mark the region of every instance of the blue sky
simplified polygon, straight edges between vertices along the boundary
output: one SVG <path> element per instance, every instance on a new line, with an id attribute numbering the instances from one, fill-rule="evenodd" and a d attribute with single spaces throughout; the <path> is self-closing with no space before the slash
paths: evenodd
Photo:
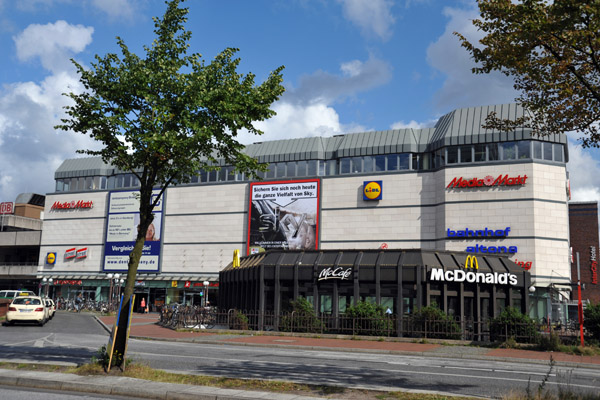
<path id="1" fill-rule="evenodd" d="M 440 116 L 456 108 L 510 102 L 515 96 L 510 78 L 497 74 L 474 76 L 470 71 L 471 61 L 451 32 L 459 31 L 475 41 L 479 36 L 469 21 L 477 15 L 473 1 L 413 0 L 232 0 L 228 1 L 188 0 L 185 4 L 190 10 L 186 27 L 193 32 L 190 51 L 200 53 L 209 61 L 225 47 L 239 47 L 240 73 L 253 72 L 261 82 L 276 66 L 285 65 L 284 81 L 287 91 L 274 106 L 278 116 L 257 125 L 266 133 L 262 138 L 243 136 L 244 143 L 284 138 L 314 136 L 396 128 L 432 126 Z M 0 201 L 12 201 L 22 192 L 53 192 L 53 173 L 64 159 L 76 157 L 75 149 L 95 146 L 84 136 L 54 130 L 68 101 L 61 93 L 82 90 L 69 58 L 88 66 L 94 56 L 118 51 L 115 36 L 121 36 L 132 51 L 142 55 L 142 46 L 154 40 L 152 16 L 162 16 L 166 7 L 162 0 L 0 0 L 0 46 L 3 54 L 0 72 Z M 575 200 L 597 200 L 600 196 L 600 174 L 596 151 L 584 151 L 573 142 L 570 149 L 571 182 Z"/>

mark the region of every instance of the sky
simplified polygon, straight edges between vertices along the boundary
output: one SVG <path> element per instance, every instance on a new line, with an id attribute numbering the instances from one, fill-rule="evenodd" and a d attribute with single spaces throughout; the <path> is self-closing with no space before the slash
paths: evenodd
<path id="1" fill-rule="evenodd" d="M 432 127 L 440 116 L 459 108 L 512 102 L 516 96 L 510 78 L 500 74 L 476 75 L 471 74 L 472 60 L 452 32 L 458 31 L 474 42 L 483 36 L 470 23 L 478 14 L 473 0 L 188 0 L 183 4 L 190 9 L 186 28 L 192 32 L 190 52 L 202 54 L 207 63 L 227 47 L 239 48 L 240 73 L 253 72 L 261 83 L 272 70 L 282 65 L 286 92 L 273 106 L 277 116 L 255 125 L 265 133 L 261 137 L 246 135 L 240 137 L 243 143 L 280 139 L 319 136 L 375 130 Z M 32 192 L 44 194 L 54 191 L 54 172 L 65 159 L 79 157 L 75 150 L 99 147 L 85 135 L 53 129 L 64 115 L 63 107 L 69 103 L 66 92 L 80 93 L 83 89 L 71 60 L 88 67 L 96 55 L 119 53 L 116 36 L 122 38 L 131 51 L 143 56 L 143 46 L 151 44 L 154 37 L 152 16 L 162 16 L 167 7 L 161 0 L 0 0 L 0 152 L 0 201 L 15 201 L 18 194 Z M 600 199 L 600 153 L 595 149 L 582 149 L 574 133 L 570 137 L 568 167 L 574 201 L 596 201 Z"/>

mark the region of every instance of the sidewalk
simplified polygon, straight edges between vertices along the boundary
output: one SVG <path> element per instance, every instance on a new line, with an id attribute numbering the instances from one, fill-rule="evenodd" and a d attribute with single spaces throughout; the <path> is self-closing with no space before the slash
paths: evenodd
<path id="1" fill-rule="evenodd" d="M 486 359 L 514 362 L 527 362 L 547 364 L 552 356 L 558 365 L 600 369 L 600 355 L 594 356 L 579 356 L 560 353 L 510 349 L 493 349 L 463 345 L 446 345 L 431 343 L 413 343 L 414 339 L 391 338 L 381 342 L 378 338 L 361 337 L 361 340 L 342 338 L 331 335 L 322 335 L 318 338 L 306 335 L 275 332 L 247 332 L 240 334 L 234 331 L 230 334 L 216 333 L 210 330 L 201 330 L 193 332 L 179 332 L 157 325 L 158 314 L 133 314 L 130 337 L 157 340 L 177 341 L 203 343 L 224 343 L 239 345 L 273 347 L 289 347 L 354 352 L 363 352 L 397 354 L 455 358 Z M 115 321 L 115 317 L 97 317 L 109 332 Z"/>

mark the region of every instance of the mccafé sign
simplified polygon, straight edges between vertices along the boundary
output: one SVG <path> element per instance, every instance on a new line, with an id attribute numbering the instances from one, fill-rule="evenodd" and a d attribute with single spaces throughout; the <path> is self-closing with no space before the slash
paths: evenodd
<path id="1" fill-rule="evenodd" d="M 93 201 L 84 201 L 81 200 L 77 201 L 70 201 L 61 202 L 57 201 L 51 206 L 51 210 L 56 210 L 79 209 L 89 209 L 93 208 Z"/>
<path id="2" fill-rule="evenodd" d="M 513 274 L 507 273 L 489 272 L 485 273 L 472 271 L 473 270 L 478 270 L 479 266 L 477 258 L 478 257 L 469 255 L 466 259 L 464 269 L 450 270 L 445 271 L 441 268 L 435 268 L 431 270 L 430 281 L 479 283 L 492 284 L 509 285 L 513 286 L 518 285 L 517 276 Z"/>
<path id="3" fill-rule="evenodd" d="M 500 175 L 496 178 L 489 175 L 482 179 L 476 178 L 466 179 L 462 177 L 455 178 L 448 184 L 447 189 L 456 188 L 466 188 L 481 187 L 488 186 L 486 187 L 501 186 L 511 186 L 524 185 L 528 177 L 527 175 L 521 176 L 511 177 L 507 174 L 505 175 Z"/>
<path id="4" fill-rule="evenodd" d="M 352 268 L 345 269 L 341 267 L 334 268 L 327 268 L 322 270 L 319 274 L 318 281 L 332 279 L 348 280 L 352 273 Z"/>

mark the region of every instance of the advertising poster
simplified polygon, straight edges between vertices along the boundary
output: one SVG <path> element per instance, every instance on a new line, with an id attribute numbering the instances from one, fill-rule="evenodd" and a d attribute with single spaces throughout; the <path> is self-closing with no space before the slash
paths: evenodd
<path id="1" fill-rule="evenodd" d="M 259 183 L 250 183 L 250 191 L 247 254 L 254 254 L 272 249 L 309 250 L 317 250 L 318 242 L 318 227 L 320 182 L 317 178 L 309 180 L 296 180 Z"/>
<path id="2" fill-rule="evenodd" d="M 129 253 L 133 250 L 140 220 L 139 211 L 139 191 L 119 191 L 109 193 L 109 207 L 107 221 L 103 270 L 107 272 L 123 272 L 128 270 Z M 161 232 L 163 209 L 163 198 L 153 210 L 154 219 L 148 230 L 138 270 L 142 272 L 159 272 L 160 253 L 161 245 L 160 236 Z M 152 198 L 158 195 L 159 191 L 155 190 Z"/>

